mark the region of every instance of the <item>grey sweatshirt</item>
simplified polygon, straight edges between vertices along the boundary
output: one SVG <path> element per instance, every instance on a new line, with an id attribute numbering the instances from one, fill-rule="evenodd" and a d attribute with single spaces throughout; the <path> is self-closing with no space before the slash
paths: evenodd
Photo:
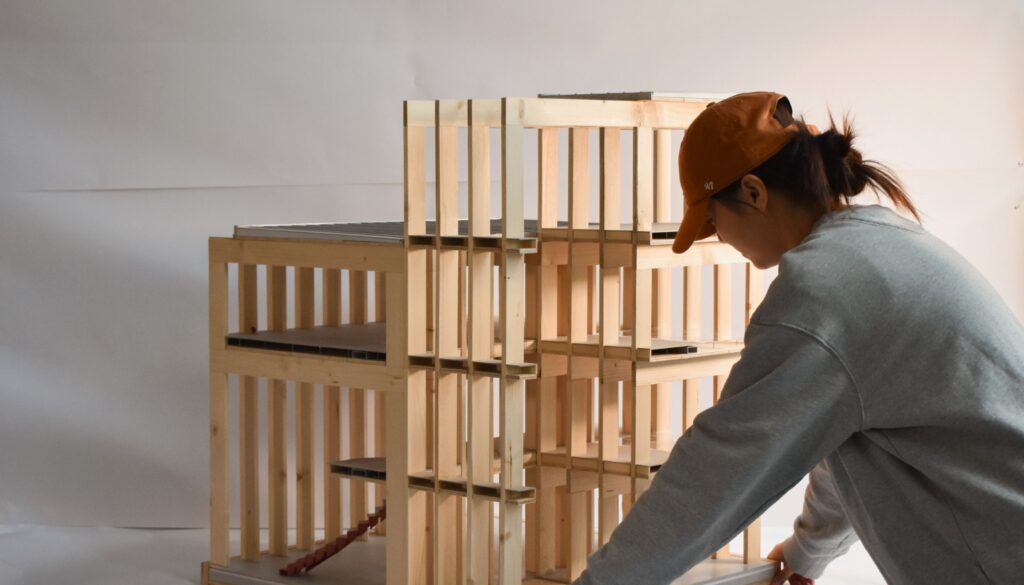
<path id="1" fill-rule="evenodd" d="M 859 538 L 889 584 L 1024 584 L 1024 329 L 1003 300 L 978 271 L 950 247 L 915 223 L 880 205 L 857 205 L 821 216 L 807 237 L 781 257 L 778 274 L 751 319 L 740 360 L 733 366 L 718 404 L 697 416 L 692 427 L 677 441 L 664 465 L 605 546 L 592 553 L 577 585 L 667 584 L 731 539 L 809 472 L 804 509 L 783 548 L 795 571 L 813 578 Z"/>

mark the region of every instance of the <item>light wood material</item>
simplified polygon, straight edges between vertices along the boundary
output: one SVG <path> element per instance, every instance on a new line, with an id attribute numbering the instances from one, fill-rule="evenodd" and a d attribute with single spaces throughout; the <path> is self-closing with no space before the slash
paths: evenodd
<path id="1" fill-rule="evenodd" d="M 257 558 L 259 554 L 260 507 L 259 500 L 258 455 L 258 379 L 252 376 L 242 376 L 240 380 L 239 397 L 240 416 L 239 421 L 239 475 L 240 491 L 241 557 L 250 560 Z M 239 312 L 239 329 L 243 331 L 255 330 L 257 326 L 257 266 L 249 264 L 240 265 L 238 270 Z"/>
<path id="2" fill-rule="evenodd" d="M 696 340 L 701 338 L 701 317 L 700 313 L 701 301 L 701 267 L 697 266 L 685 267 L 684 325 L 684 338 L 690 340 Z M 682 416 L 684 433 L 691 425 L 699 410 L 699 379 L 692 378 L 684 380 L 683 397 L 683 412 Z"/>
<path id="3" fill-rule="evenodd" d="M 209 504 L 210 530 L 210 562 L 222 566 L 228 563 L 229 551 L 228 410 L 228 375 L 211 369 L 209 378 L 210 492 Z M 211 261 L 209 265 L 209 345 L 211 353 L 223 349 L 228 321 L 228 273 L 227 264 Z"/>
<path id="4" fill-rule="evenodd" d="M 620 217 L 621 195 L 620 156 L 621 129 L 616 128 L 600 128 L 600 220 L 601 266 L 600 271 L 599 372 L 598 442 L 600 457 L 604 459 L 611 458 L 619 447 L 619 380 L 604 374 L 605 346 L 618 343 L 620 334 L 620 297 L 621 269 L 605 266 L 604 259 L 606 230 L 619 227 L 621 223 Z M 604 471 L 599 471 L 599 487 L 597 524 L 598 542 L 603 545 L 610 536 L 612 530 L 618 523 L 618 495 L 606 495 L 607 487 Z"/>
<path id="5" fill-rule="evenodd" d="M 279 379 L 269 379 L 267 395 L 267 471 L 269 530 L 269 550 L 272 555 L 283 556 L 287 553 L 288 539 L 287 488 L 288 481 L 287 470 L 286 411 L 287 381 Z M 267 266 L 266 273 L 267 330 L 282 331 L 287 327 L 287 271 L 285 266 Z"/>
<path id="6" fill-rule="evenodd" d="M 654 222 L 667 222 L 671 219 L 672 162 L 672 130 L 654 130 L 653 172 L 654 188 Z M 672 270 L 664 268 L 653 269 L 652 282 L 652 335 L 659 337 L 672 337 Z M 667 384 L 657 384 L 652 387 L 651 408 L 652 439 L 656 448 L 668 449 L 672 440 L 670 424 L 671 386 Z"/>
<path id="7" fill-rule="evenodd" d="M 492 406 L 492 381 L 489 377 L 477 375 L 472 371 L 468 374 L 466 408 L 467 412 L 466 476 L 468 489 L 467 506 L 467 524 L 462 571 L 469 583 L 487 583 L 490 571 L 490 532 L 491 504 L 476 494 L 475 485 L 491 482 Z M 470 360 L 489 359 L 492 351 L 493 293 L 493 254 L 488 251 L 477 250 L 470 239 L 468 252 L 468 283 L 467 354 Z M 478 102 L 472 100 L 470 104 L 469 159 L 469 234 L 474 235 L 488 235 L 490 231 L 490 128 L 476 115 Z"/>
<path id="8" fill-rule="evenodd" d="M 296 497 L 296 546 L 302 550 L 313 550 L 315 525 L 314 521 L 313 430 L 313 399 L 314 385 L 301 381 L 296 387 L 295 406 L 295 433 Z M 312 328 L 314 324 L 314 275 L 312 267 L 300 267 L 295 269 L 295 309 L 296 323 L 299 328 Z"/>
<path id="9" fill-rule="evenodd" d="M 574 580 L 584 570 L 590 532 L 588 528 L 590 515 L 586 494 L 573 489 L 572 456 L 585 453 L 589 437 L 588 426 L 589 412 L 587 405 L 592 385 L 589 380 L 574 379 L 573 372 L 576 367 L 572 343 L 584 340 L 589 333 L 589 299 L 591 292 L 588 264 L 577 264 L 577 257 L 570 254 L 568 258 L 568 271 L 569 283 L 562 296 L 562 303 L 567 307 L 569 346 L 567 354 L 568 366 L 564 415 L 565 449 L 569 456 L 566 460 L 566 485 L 563 508 L 565 517 L 562 537 L 565 541 L 563 547 L 568 580 Z M 568 210 L 570 228 L 586 228 L 589 223 L 589 160 L 589 128 L 570 128 L 569 133 L 569 177 Z M 575 230 L 569 233 L 569 247 L 574 246 Z"/>
<path id="10" fill-rule="evenodd" d="M 501 465 L 499 476 L 503 496 L 499 506 L 499 550 L 498 555 L 499 585 L 519 585 L 523 577 L 523 553 L 522 532 L 523 508 L 520 504 L 508 501 L 504 490 L 523 486 L 523 405 L 525 381 L 520 378 L 502 376 L 499 380 L 500 409 L 499 416 L 499 435 L 501 443 Z M 502 238 L 520 238 L 524 235 L 523 172 L 523 152 L 522 101 L 507 98 L 502 101 Z M 520 250 L 506 250 L 503 254 L 499 277 L 499 318 L 501 329 L 502 351 L 501 358 L 503 371 L 508 363 L 520 363 L 524 358 L 525 280 L 525 261 Z"/>
<path id="11" fill-rule="evenodd" d="M 435 240 L 434 300 L 434 353 L 441 357 L 459 355 L 458 339 L 460 331 L 459 278 L 462 269 L 459 251 L 440 247 L 443 236 L 458 235 L 458 159 L 457 128 L 450 122 L 468 117 L 468 105 L 464 102 L 440 102 L 436 104 L 438 124 L 435 130 L 435 197 L 436 233 L 442 237 Z M 457 562 L 457 523 L 456 519 L 457 497 L 441 490 L 442 478 L 458 477 L 458 439 L 456 417 L 459 374 L 442 371 L 439 359 L 433 372 L 434 394 L 432 418 L 434 489 L 433 525 L 435 531 L 432 562 L 434 583 L 451 583 L 456 581 Z"/>
<path id="12" fill-rule="evenodd" d="M 348 432 L 349 458 L 363 457 L 367 455 L 366 448 L 366 389 L 351 385 L 348 390 Z M 348 271 L 349 323 L 356 325 L 365 324 L 367 320 L 367 274 L 363 271 Z M 349 526 L 354 526 L 365 518 L 371 510 L 368 508 L 366 486 L 364 481 L 349 482 Z M 365 533 L 360 538 L 365 541 L 369 536 Z"/>
<path id="13" fill-rule="evenodd" d="M 248 264 L 260 264 L 311 268 L 316 267 L 342 269 L 400 271 L 402 248 L 393 244 L 354 242 L 335 242 L 210 238 L 210 256 L 212 261 Z"/>
<path id="14" fill-rule="evenodd" d="M 386 435 L 384 431 L 385 417 L 385 394 L 382 388 L 374 388 L 372 392 L 374 413 L 373 429 L 374 445 L 373 456 L 383 457 L 386 450 Z M 384 322 L 386 318 L 386 274 L 377 270 L 374 274 L 374 298 L 375 302 L 374 317 L 374 322 Z M 375 486 L 374 491 L 374 509 L 384 505 L 384 486 Z M 376 529 L 376 533 L 381 536 L 387 536 L 387 520 L 381 520 Z"/>
<path id="15" fill-rule="evenodd" d="M 324 385 L 322 392 L 323 442 L 324 520 L 325 539 L 329 540 L 340 535 L 342 526 L 341 481 L 330 472 L 330 465 L 340 459 L 341 447 L 341 420 L 340 387 L 335 385 Z M 322 289 L 324 326 L 341 326 L 341 271 L 334 269 L 324 269 L 323 274 Z"/>
<path id="16" fill-rule="evenodd" d="M 404 222 L 236 227 L 234 238 L 210 239 L 210 403 L 211 559 L 206 572 L 237 581 L 238 572 L 217 572 L 227 563 L 228 448 L 226 444 L 228 375 L 240 375 L 240 483 L 243 499 L 243 551 L 259 565 L 264 558 L 315 546 L 313 527 L 322 525 L 328 538 L 366 516 L 369 496 L 388 509 L 386 551 L 373 582 L 397 584 L 488 583 L 515 585 L 544 578 L 568 583 L 582 572 L 588 554 L 605 542 L 662 465 L 679 433 L 670 428 L 670 385 L 684 380 L 683 421 L 688 428 L 699 407 L 697 381 L 714 376 L 715 402 L 743 346 L 730 331 L 737 319 L 748 320 L 764 293 L 762 274 L 748 270 L 745 310 L 732 310 L 730 269 L 747 261 L 728 245 L 709 238 L 676 255 L 669 245 L 679 222 L 670 213 L 676 183 L 673 130 L 683 130 L 708 101 L 652 94 L 404 102 Z M 256 446 L 264 441 L 255 408 L 255 379 L 268 378 L 266 445 L 270 547 L 258 551 L 258 520 L 245 519 L 245 509 L 259 511 Z M 741 564 L 735 584 L 756 582 L 773 565 L 758 560 L 759 524 L 745 530 L 743 557 L 720 552 L 680 583 L 697 583 L 718 568 Z M 537 128 L 537 221 L 525 219 L 523 145 Z M 294 383 L 296 477 L 284 474 L 286 382 Z M 239 263 L 239 332 L 227 332 L 227 263 Z M 254 283 L 255 265 L 267 265 L 267 325 L 257 332 Z M 713 323 L 702 332 L 701 270 L 715 264 Z M 313 385 L 322 385 L 322 459 L 313 460 Z M 285 269 L 295 271 L 295 324 L 286 328 Z M 322 270 L 323 323 L 314 322 L 313 271 Z M 313 471 L 323 469 L 323 516 L 313 515 Z M 297 523 L 290 527 L 281 509 L 294 489 Z M 501 179 L 500 208 L 491 209 L 491 179 Z M 459 201 L 460 161 L 465 157 L 466 202 Z M 500 147 L 500 177 L 492 177 L 491 148 Z M 296 530 L 294 548 L 282 539 L 289 527 Z M 683 319 L 672 309 L 678 298 L 684 303 Z M 624 138 L 633 157 L 621 158 Z M 342 301 L 347 302 L 348 322 L 342 324 Z M 434 189 L 427 193 L 427 160 Z M 373 460 L 372 474 L 357 463 Z"/>

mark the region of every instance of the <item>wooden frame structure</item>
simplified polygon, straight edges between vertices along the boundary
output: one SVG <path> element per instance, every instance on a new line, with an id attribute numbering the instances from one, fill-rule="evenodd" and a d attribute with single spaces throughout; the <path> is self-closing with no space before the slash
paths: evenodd
<path id="1" fill-rule="evenodd" d="M 733 322 L 745 323 L 764 292 L 763 276 L 728 245 L 703 240 L 679 256 L 669 248 L 679 220 L 670 218 L 677 138 L 708 100 L 661 93 L 596 96 L 410 101 L 404 103 L 405 218 L 401 223 L 237 227 L 234 238 L 210 238 L 210 456 L 211 557 L 203 566 L 204 584 L 256 582 L 322 541 L 332 541 L 387 500 L 387 521 L 349 546 L 359 567 L 361 583 L 411 584 L 569 582 L 583 570 L 587 554 L 606 540 L 700 409 L 700 379 L 713 380 L 713 402 L 743 345 L 733 334 Z M 758 522 L 745 529 L 742 555 L 723 549 L 695 570 L 685 583 L 768 582 L 776 565 L 761 560 Z M 537 219 L 525 219 L 524 168 L 528 141 L 535 142 Z M 228 552 L 233 468 L 237 470 L 239 555 Z M 733 303 L 734 273 L 743 275 L 746 294 L 739 308 Z M 701 276 L 712 265 L 713 295 L 704 303 Z M 238 426 L 238 461 L 229 458 L 230 426 Z M 680 381 L 678 427 L 672 429 L 673 386 Z M 711 331 L 702 330 L 701 315 L 708 302 L 714 305 Z M 673 319 L 673 298 L 683 297 L 682 319 Z M 335 582 L 327 560 L 317 583 Z M 500 184 L 499 210 L 492 210 L 492 186 Z M 261 484 L 266 486 L 266 512 L 261 515 Z M 237 412 L 228 412 L 232 392 L 237 392 Z M 314 580 L 313 574 L 278 581 Z M 365 482 L 377 484 L 370 499 Z"/>

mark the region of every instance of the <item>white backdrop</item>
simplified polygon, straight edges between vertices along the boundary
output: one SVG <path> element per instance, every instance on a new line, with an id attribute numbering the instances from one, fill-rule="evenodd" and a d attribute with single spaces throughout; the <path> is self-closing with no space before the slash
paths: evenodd
<path id="1" fill-rule="evenodd" d="M 854 112 L 863 152 L 896 168 L 925 214 L 925 226 L 950 243 L 981 269 L 1021 319 L 1024 315 L 1024 13 L 1021 1 L 910 2 L 743 1 L 565 2 L 357 2 L 242 0 L 0 0 L 0 522 L 138 526 L 204 526 L 206 522 L 206 236 L 230 234 L 233 224 L 401 219 L 401 100 L 632 90 L 727 92 L 768 89 L 784 92 L 811 122 L 823 123 L 827 107 Z M 769 510 L 765 523 L 788 526 L 801 505 L 801 486 Z"/>

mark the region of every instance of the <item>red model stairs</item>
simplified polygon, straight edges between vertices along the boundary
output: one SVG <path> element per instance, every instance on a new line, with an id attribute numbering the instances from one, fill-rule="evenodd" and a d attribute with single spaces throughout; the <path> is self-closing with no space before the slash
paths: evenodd
<path id="1" fill-rule="evenodd" d="M 327 559 L 341 551 L 352 542 L 376 526 L 385 519 L 386 511 L 386 506 L 382 505 L 374 512 L 369 514 L 367 519 L 359 522 L 356 528 L 349 529 L 346 533 L 329 542 L 312 552 L 290 563 L 278 571 L 281 576 L 297 576 L 308 572 Z"/>

